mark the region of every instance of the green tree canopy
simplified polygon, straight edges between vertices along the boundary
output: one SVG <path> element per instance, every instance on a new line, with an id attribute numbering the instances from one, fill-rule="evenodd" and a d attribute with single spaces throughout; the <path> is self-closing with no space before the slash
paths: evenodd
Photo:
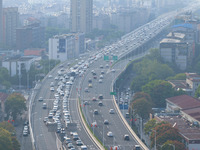
<path id="1" fill-rule="evenodd" d="M 0 84 L 1 84 L 7 88 L 9 88 L 11 85 L 10 81 L 10 77 L 9 73 L 7 69 L 3 67 L 0 67 Z"/>
<path id="2" fill-rule="evenodd" d="M 151 103 L 144 98 L 139 98 L 141 99 L 138 99 L 132 102 L 131 105 L 132 109 L 133 109 L 135 114 L 139 115 L 142 119 L 146 119 L 149 118 L 149 114 L 151 111 L 152 110 Z"/>
<path id="3" fill-rule="evenodd" d="M 160 123 L 162 124 L 157 124 L 156 126 L 151 133 L 150 139 L 151 141 L 151 147 L 153 147 L 155 143 L 154 144 L 155 140 L 154 141 L 155 137 L 155 130 L 156 132 L 156 141 L 158 145 L 162 145 L 169 140 L 176 141 L 177 141 L 181 142 L 182 138 L 179 133 L 177 129 L 172 127 L 170 124 L 166 123 Z"/>
<path id="4" fill-rule="evenodd" d="M 167 80 L 186 80 L 186 74 L 184 73 L 178 73 L 180 74 L 176 74 L 176 75 L 172 77 L 168 77 Z"/>
<path id="5" fill-rule="evenodd" d="M 133 80 L 131 85 L 131 89 L 135 91 L 140 91 L 143 85 L 147 84 L 150 81 L 157 79 L 157 80 L 161 80 L 165 79 L 170 76 L 172 76 L 174 75 L 174 71 L 169 67 L 165 64 L 163 64 L 156 60 L 157 59 L 152 60 L 145 58 L 138 62 L 133 64 L 133 72 L 135 72 L 137 73 L 137 77 Z"/>
<path id="6" fill-rule="evenodd" d="M 138 92 L 136 93 L 135 93 L 133 97 L 133 101 L 141 98 L 145 98 L 147 101 L 151 102 L 151 98 L 149 94 L 142 92 Z"/>
<path id="7" fill-rule="evenodd" d="M 15 121 L 17 117 L 17 116 L 22 114 L 23 111 L 26 110 L 26 106 L 25 101 L 26 101 L 24 97 L 25 96 L 20 95 L 22 94 L 16 93 L 12 93 L 14 94 L 9 95 L 5 103 L 5 106 L 6 114 L 7 112 L 8 116 L 12 116 Z"/>
<path id="8" fill-rule="evenodd" d="M 0 123 L 0 128 L 1 128 L 5 129 L 11 133 L 11 134 L 16 132 L 14 126 L 10 123 L 5 121 Z"/>
<path id="9" fill-rule="evenodd" d="M 146 135 L 147 134 L 150 132 L 151 132 L 151 131 L 157 124 L 156 125 L 156 120 L 154 119 L 150 120 L 144 125 L 144 130 Z"/>
<path id="10" fill-rule="evenodd" d="M 142 91 L 149 94 L 151 97 L 155 107 L 165 107 L 166 104 L 165 99 L 169 97 L 174 97 L 172 96 L 178 95 L 177 92 L 173 89 L 171 84 L 166 81 L 162 80 L 155 80 L 151 81 L 147 84 L 142 87 Z M 181 91 L 180 93 L 182 94 Z"/>
<path id="11" fill-rule="evenodd" d="M 169 140 L 163 144 L 161 150 L 174 150 L 174 149 L 172 145 L 174 145 L 175 149 L 176 150 L 185 150 L 185 145 L 182 143 L 178 141 L 173 141 Z"/>
<path id="12" fill-rule="evenodd" d="M 12 134 L 8 133 L 10 132 L 2 128 L 0 128 L 0 149 L 3 150 L 13 150 L 12 140 L 11 135 Z"/>

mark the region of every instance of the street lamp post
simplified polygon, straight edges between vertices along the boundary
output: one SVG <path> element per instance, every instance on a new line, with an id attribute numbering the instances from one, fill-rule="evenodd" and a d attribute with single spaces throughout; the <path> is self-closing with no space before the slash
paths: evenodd
<path id="1" fill-rule="evenodd" d="M 156 150 L 156 130 L 153 129 L 151 130 L 155 132 L 155 150 Z"/>

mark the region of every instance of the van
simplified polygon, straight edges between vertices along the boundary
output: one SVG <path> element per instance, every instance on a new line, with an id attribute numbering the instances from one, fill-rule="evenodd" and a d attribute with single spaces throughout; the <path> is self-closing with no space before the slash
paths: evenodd
<path id="1" fill-rule="evenodd" d="M 82 145 L 81 148 L 81 150 L 87 150 L 87 146 L 86 145 Z"/>

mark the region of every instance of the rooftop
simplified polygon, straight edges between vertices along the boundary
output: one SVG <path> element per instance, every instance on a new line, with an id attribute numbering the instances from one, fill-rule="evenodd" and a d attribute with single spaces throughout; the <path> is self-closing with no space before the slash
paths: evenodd
<path id="1" fill-rule="evenodd" d="M 185 80 L 171 80 L 167 81 L 171 84 L 172 84 L 173 87 L 177 89 L 179 88 L 184 89 L 189 89 L 189 86 L 188 88 L 187 84 Z"/>
<path id="2" fill-rule="evenodd" d="M 24 55 L 27 56 L 41 56 L 43 51 L 45 51 L 45 49 L 26 49 L 28 50 L 24 50 Z"/>
<path id="3" fill-rule="evenodd" d="M 181 43 L 181 40 L 170 38 L 165 38 L 159 43 Z"/>
<path id="4" fill-rule="evenodd" d="M 170 123 L 170 124 L 178 129 L 180 134 L 184 137 L 189 140 L 200 140 L 200 129 L 196 127 L 191 126 L 191 123 L 189 122 L 185 119 L 180 116 L 161 116 L 157 117 L 159 120 L 164 121 Z"/>
<path id="5" fill-rule="evenodd" d="M 186 24 L 180 24 L 172 26 L 172 28 L 176 28 L 181 27 L 190 29 L 194 29 L 193 25 L 188 23 L 184 23 Z"/>
<path id="6" fill-rule="evenodd" d="M 181 39 L 185 38 L 185 34 L 176 32 L 171 32 L 166 36 L 169 38 L 174 38 L 172 37 Z"/>
<path id="7" fill-rule="evenodd" d="M 194 108 L 185 110 L 182 111 L 185 113 L 197 120 L 200 121 L 200 107 L 196 107 L 198 108 Z"/>
<path id="8" fill-rule="evenodd" d="M 181 96 L 170 97 L 172 98 L 167 98 L 166 101 L 168 101 L 179 107 L 183 110 L 194 108 L 200 107 L 200 102 L 199 100 L 187 95 L 179 95 Z"/>

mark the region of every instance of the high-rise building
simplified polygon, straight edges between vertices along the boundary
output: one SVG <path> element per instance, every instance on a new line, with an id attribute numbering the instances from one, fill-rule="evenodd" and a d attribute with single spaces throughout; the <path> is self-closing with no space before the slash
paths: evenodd
<path id="1" fill-rule="evenodd" d="M 17 28 L 16 31 L 16 45 L 17 49 L 23 50 L 29 48 L 37 48 L 42 47 L 43 42 L 44 44 L 45 38 L 45 28 L 40 26 L 40 23 L 34 23 L 29 25 L 28 25 L 21 28 Z"/>
<path id="2" fill-rule="evenodd" d="M 78 57 L 79 55 L 85 52 L 85 34 L 83 33 L 78 33 L 74 34 L 75 33 L 71 34 L 57 35 L 49 39 L 49 59 L 51 59 L 60 60 L 61 62 Z"/>
<path id="3" fill-rule="evenodd" d="M 3 21 L 2 18 L 3 20 L 2 15 L 2 11 L 3 13 L 2 6 L 2 0 L 0 0 L 0 45 L 1 47 L 3 36 L 3 23 L 2 23 Z"/>
<path id="4" fill-rule="evenodd" d="M 16 7 L 7 7 L 9 8 L 4 8 L 3 11 L 3 43 L 6 47 L 11 48 L 15 48 L 16 44 L 16 29 L 18 26 L 19 21 L 19 17 L 18 8 Z"/>
<path id="5" fill-rule="evenodd" d="M 71 29 L 72 32 L 82 32 L 87 33 L 91 31 L 92 30 L 93 12 L 93 0 L 71 0 L 70 3 L 70 9 Z"/>

